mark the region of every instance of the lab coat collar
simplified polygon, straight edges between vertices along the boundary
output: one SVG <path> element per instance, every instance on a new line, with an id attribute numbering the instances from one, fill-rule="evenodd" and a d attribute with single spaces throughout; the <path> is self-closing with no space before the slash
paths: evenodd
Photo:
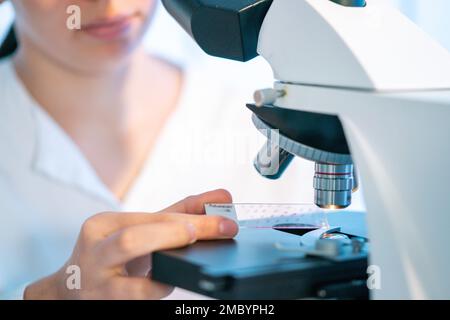
<path id="1" fill-rule="evenodd" d="M 67 134 L 45 111 L 39 108 L 35 108 L 34 112 L 36 124 L 36 142 L 33 163 L 32 165 L 35 170 L 42 173 L 52 179 L 68 185 L 73 186 L 91 195 L 102 199 L 115 206 L 119 205 L 117 200 L 100 179 L 92 166 L 84 156 L 79 148 Z"/>
<path id="2" fill-rule="evenodd" d="M 117 199 L 101 180 L 89 162 L 84 156 L 79 148 L 67 134 L 38 104 L 29 94 L 27 90 L 15 72 L 12 61 L 9 61 L 11 93 L 20 99 L 20 104 L 25 104 L 31 115 L 28 121 L 31 121 L 30 127 L 34 128 L 34 137 L 29 137 L 32 142 L 32 156 L 30 160 L 30 165 L 31 169 L 40 174 L 59 183 L 76 188 L 79 190 L 108 203 L 113 208 L 119 208 L 120 204 Z"/>

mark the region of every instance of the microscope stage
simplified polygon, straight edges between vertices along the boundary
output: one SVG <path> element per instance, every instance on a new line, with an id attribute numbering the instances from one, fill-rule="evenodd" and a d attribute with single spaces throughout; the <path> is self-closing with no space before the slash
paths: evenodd
<path id="1" fill-rule="evenodd" d="M 336 297 L 345 298 L 367 298 L 368 294 L 365 282 L 367 275 L 367 255 L 349 259 L 342 259 L 338 262 L 323 258 L 307 256 L 301 252 L 280 250 L 277 244 L 281 244 L 292 246 L 300 246 L 300 236 L 270 229 L 260 229 L 242 228 L 235 240 L 202 241 L 185 248 L 154 253 L 152 258 L 153 264 L 152 275 L 154 280 L 178 287 L 218 299 L 293 299 L 323 297 L 324 292 L 338 291 Z M 364 236 L 363 231 L 355 236 Z"/>

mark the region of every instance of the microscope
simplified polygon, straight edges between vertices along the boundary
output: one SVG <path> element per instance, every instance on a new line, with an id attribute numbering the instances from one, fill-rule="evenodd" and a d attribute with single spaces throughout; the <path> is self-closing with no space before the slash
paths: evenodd
<path id="1" fill-rule="evenodd" d="M 192 37 L 205 52 L 213 56 L 246 62 L 260 55 L 271 65 L 276 81 L 273 88 L 256 90 L 253 103 L 246 105 L 253 113 L 253 124 L 268 137 L 268 142 L 257 156 L 254 165 L 264 177 L 278 179 L 295 156 L 315 162 L 316 173 L 314 177 L 315 203 L 320 208 L 340 210 L 349 206 L 360 176 L 367 208 L 368 236 L 370 240 L 370 252 L 362 250 L 357 237 L 352 237 L 351 254 L 324 256 L 305 253 L 301 260 L 298 253 L 288 254 L 268 245 L 281 239 L 293 244 L 295 235 L 271 230 L 264 234 L 249 230 L 234 241 L 221 243 L 199 243 L 190 248 L 154 253 L 154 279 L 214 297 L 235 299 L 328 297 L 333 298 L 361 298 L 369 295 L 374 299 L 450 299 L 450 241 L 445 237 L 450 228 L 450 171 L 447 167 L 450 163 L 450 54 L 396 9 L 376 0 L 163 0 L 166 9 Z M 381 286 L 368 291 L 367 270 L 377 270 Z M 332 239 L 319 244 L 332 251 L 337 249 Z M 186 270 L 184 276 L 174 276 L 177 270 Z"/>

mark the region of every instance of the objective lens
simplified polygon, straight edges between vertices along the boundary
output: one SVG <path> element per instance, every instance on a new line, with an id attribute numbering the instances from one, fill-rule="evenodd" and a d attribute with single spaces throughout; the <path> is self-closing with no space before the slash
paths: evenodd
<path id="1" fill-rule="evenodd" d="M 342 209 L 347 207 L 351 204 L 352 192 L 355 186 L 353 165 L 351 164 L 344 165 L 330 164 L 316 163 L 315 168 L 314 184 L 315 194 L 315 203 L 318 207 L 326 209 Z"/>

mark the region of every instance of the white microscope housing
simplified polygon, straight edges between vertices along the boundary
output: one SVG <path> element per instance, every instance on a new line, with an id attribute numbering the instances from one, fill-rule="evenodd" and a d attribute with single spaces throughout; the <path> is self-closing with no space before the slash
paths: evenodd
<path id="1" fill-rule="evenodd" d="M 261 28 L 257 52 L 271 64 L 276 79 L 275 88 L 285 93 L 273 103 L 278 107 L 337 115 L 341 121 L 364 186 L 368 217 L 369 236 L 372 242 L 370 263 L 379 267 L 381 274 L 381 289 L 372 292 L 374 298 L 386 298 L 441 299 L 450 298 L 450 253 L 447 233 L 450 229 L 450 172 L 448 168 L 450 161 L 450 54 L 394 8 L 368 0 L 365 7 L 345 7 L 326 0 L 274 0 Z"/>

